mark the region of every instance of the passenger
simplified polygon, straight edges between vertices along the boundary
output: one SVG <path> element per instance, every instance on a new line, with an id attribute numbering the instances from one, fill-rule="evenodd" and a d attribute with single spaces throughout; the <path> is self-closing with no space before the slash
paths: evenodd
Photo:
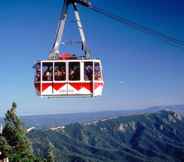
<path id="1" fill-rule="evenodd" d="M 35 81 L 40 81 L 40 75 L 41 73 L 40 68 L 40 64 L 37 64 L 36 66 L 36 70 Z"/>
<path id="2" fill-rule="evenodd" d="M 54 71 L 55 80 L 58 81 L 59 79 L 59 71 L 58 67 L 55 67 L 55 73 Z"/>
<path id="3" fill-rule="evenodd" d="M 70 69 L 69 79 L 72 80 L 80 80 L 80 68 L 76 66 Z"/>
<path id="4" fill-rule="evenodd" d="M 100 67 L 97 63 L 97 65 L 95 65 L 95 80 L 101 80 L 101 74 Z"/>
<path id="5" fill-rule="evenodd" d="M 92 78 L 93 70 L 92 65 L 87 65 L 85 69 L 85 80 L 92 80 Z"/>
<path id="6" fill-rule="evenodd" d="M 36 72 L 35 80 L 38 81 L 40 81 L 40 72 Z"/>
<path id="7" fill-rule="evenodd" d="M 39 70 L 39 73 L 41 69 L 40 68 L 40 64 L 38 64 L 37 63 L 36 68 L 37 73 Z"/>
<path id="8" fill-rule="evenodd" d="M 80 69 L 77 65 L 75 68 L 74 66 L 74 80 L 80 80 Z"/>
<path id="9" fill-rule="evenodd" d="M 74 77 L 75 73 L 75 72 L 73 68 L 70 70 L 70 72 L 69 76 L 70 80 L 75 80 L 75 75 Z"/>
<path id="10" fill-rule="evenodd" d="M 61 67 L 59 73 L 61 81 L 62 80 L 66 80 L 66 75 L 65 68 L 63 67 Z"/>
<path id="11" fill-rule="evenodd" d="M 59 81 L 64 80 L 66 79 L 66 75 L 65 68 L 63 67 L 59 67 L 61 68 L 57 68 L 55 72 L 55 80 Z"/>
<path id="12" fill-rule="evenodd" d="M 52 67 L 47 67 L 47 69 L 44 73 L 43 78 L 44 81 L 52 81 Z"/>

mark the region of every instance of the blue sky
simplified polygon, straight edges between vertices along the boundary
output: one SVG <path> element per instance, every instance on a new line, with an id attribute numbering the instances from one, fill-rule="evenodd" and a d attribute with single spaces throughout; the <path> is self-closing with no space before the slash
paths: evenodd
<path id="1" fill-rule="evenodd" d="M 60 9 L 63 2 L 62 0 L 18 0 L 14 1 L 10 0 L 0 1 L 0 53 L 1 57 L 0 72 L 1 76 L 0 113 L 1 117 L 10 106 L 12 101 L 16 101 L 18 105 L 18 113 L 21 115 L 65 113 L 84 112 L 140 108 L 156 105 L 183 104 L 184 95 L 184 77 L 183 73 L 184 65 L 184 49 L 173 47 L 167 44 L 155 37 L 141 33 L 119 23 L 91 11 L 85 8 L 80 7 L 82 21 L 86 32 L 89 45 L 92 51 L 93 56 L 101 58 L 104 66 L 105 83 L 105 87 L 103 96 L 98 98 L 79 98 L 43 99 L 36 96 L 32 82 L 34 74 L 32 67 L 33 63 L 37 60 L 47 58 L 49 52 L 54 38 L 59 16 Z M 183 10 L 184 2 L 180 0 L 174 1 L 167 1 L 153 0 L 116 0 L 116 4 L 113 0 L 92 0 L 92 3 L 113 13 L 127 18 L 136 22 L 170 35 L 179 39 L 184 40 L 184 20 L 184 12 Z M 75 27 L 77 27 L 72 22 L 73 18 L 69 18 L 64 35 L 64 40 L 79 40 L 79 36 Z M 63 50 L 79 52 L 79 46 L 60 47 Z"/>

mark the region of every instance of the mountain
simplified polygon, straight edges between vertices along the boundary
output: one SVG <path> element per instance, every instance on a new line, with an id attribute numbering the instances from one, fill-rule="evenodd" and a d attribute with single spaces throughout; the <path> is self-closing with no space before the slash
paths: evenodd
<path id="1" fill-rule="evenodd" d="M 34 152 L 43 157 L 47 156 L 49 145 L 52 145 L 54 149 L 54 153 L 58 162 L 184 162 L 184 114 L 168 111 L 160 111 L 155 113 L 148 113 L 133 115 L 103 119 L 90 122 L 78 123 L 71 124 L 53 129 L 36 129 L 29 132 L 28 136 L 32 142 Z"/>
<path id="2" fill-rule="evenodd" d="M 45 115 L 29 116 L 25 116 L 21 117 L 23 121 L 23 122 L 27 128 L 31 127 L 42 128 L 59 127 L 65 125 L 78 122 L 81 123 L 83 123 L 98 120 L 106 118 L 112 118 L 120 116 L 124 116 L 136 114 L 150 113 L 157 112 L 163 110 L 165 110 L 177 112 L 184 112 L 184 105 L 171 105 L 169 106 L 156 106 L 144 109 L 132 109 L 128 110 L 110 111 L 95 112 L 85 113 L 77 113 L 65 114 Z"/>
<path id="3" fill-rule="evenodd" d="M 83 123 L 98 120 L 106 118 L 112 118 L 120 116 L 124 116 L 136 114 L 151 113 L 157 112 L 163 110 L 171 111 L 176 112 L 184 112 L 184 105 L 170 105 L 168 106 L 157 106 L 151 107 L 144 109 L 137 109 L 109 111 L 94 112 L 84 113 L 77 113 L 63 114 L 43 115 L 26 116 L 22 116 L 21 119 L 27 128 L 33 127 L 36 128 L 44 128 L 59 127 L 61 126 L 70 124 L 78 122 L 81 123 Z M 3 121 L 2 117 L 1 119 L 0 117 L 0 123 L 4 122 Z"/>
<path id="4" fill-rule="evenodd" d="M 57 127 L 70 124 L 73 123 L 79 122 L 80 123 L 86 122 L 103 119 L 106 118 L 121 116 L 124 116 L 130 114 L 135 113 L 134 109 L 129 111 L 104 111 L 100 112 L 80 113 L 60 114 L 48 115 L 28 116 L 26 116 L 22 117 L 23 122 L 24 122 L 26 127 L 46 128 Z"/>
<path id="5" fill-rule="evenodd" d="M 152 113 L 150 112 L 157 112 L 162 110 L 171 111 L 175 112 L 184 113 L 184 105 L 165 105 L 163 106 L 156 106 L 150 107 L 146 109 L 143 110 L 144 114 L 146 112 Z"/>

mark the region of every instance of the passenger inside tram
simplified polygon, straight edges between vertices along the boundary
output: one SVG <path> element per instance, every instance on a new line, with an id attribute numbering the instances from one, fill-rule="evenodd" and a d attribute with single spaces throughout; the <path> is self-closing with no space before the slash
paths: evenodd
<path id="1" fill-rule="evenodd" d="M 95 80 L 99 81 L 102 80 L 101 72 L 100 68 L 100 64 L 99 63 L 95 63 L 94 71 L 95 75 Z"/>
<path id="2" fill-rule="evenodd" d="M 89 81 L 91 81 L 93 77 L 93 63 L 91 62 L 85 62 L 84 65 L 84 80 Z"/>
<path id="3" fill-rule="evenodd" d="M 35 81 L 38 81 L 36 82 L 40 81 L 41 77 L 40 79 L 41 75 L 41 73 L 40 64 L 36 64 L 36 69 L 35 67 L 36 70 Z"/>
<path id="4" fill-rule="evenodd" d="M 66 80 L 66 72 L 65 63 L 56 63 L 55 66 L 54 74 L 56 82 L 57 81 L 62 81 Z"/>
<path id="5" fill-rule="evenodd" d="M 78 62 L 70 62 L 69 65 L 69 80 L 73 81 L 77 80 L 75 81 L 80 80 L 80 63 Z"/>
<path id="6" fill-rule="evenodd" d="M 43 72 L 43 81 L 52 81 L 53 79 L 53 65 L 51 64 L 43 64 L 43 70 L 42 68 Z"/>

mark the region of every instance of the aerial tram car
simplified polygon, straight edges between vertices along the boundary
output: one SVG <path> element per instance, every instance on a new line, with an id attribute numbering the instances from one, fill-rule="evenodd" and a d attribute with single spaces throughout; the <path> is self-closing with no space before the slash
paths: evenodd
<path id="1" fill-rule="evenodd" d="M 80 18 L 79 12 L 77 6 L 78 4 L 83 5 L 86 7 L 90 7 L 91 3 L 87 0 L 64 0 L 64 2 L 58 28 L 52 50 L 49 54 L 48 59 L 37 61 L 35 65 L 34 64 L 35 72 L 34 85 L 38 96 L 42 96 L 51 97 L 74 96 L 101 96 L 103 90 L 104 84 L 102 70 L 102 64 L 100 59 L 96 59 L 91 57 L 90 51 L 88 48 L 84 31 Z M 68 14 L 68 7 L 73 5 L 75 19 L 76 19 L 77 26 L 80 34 L 81 42 L 82 46 L 83 56 L 77 56 L 68 52 L 60 52 L 60 47 L 64 30 L 65 24 Z"/>

